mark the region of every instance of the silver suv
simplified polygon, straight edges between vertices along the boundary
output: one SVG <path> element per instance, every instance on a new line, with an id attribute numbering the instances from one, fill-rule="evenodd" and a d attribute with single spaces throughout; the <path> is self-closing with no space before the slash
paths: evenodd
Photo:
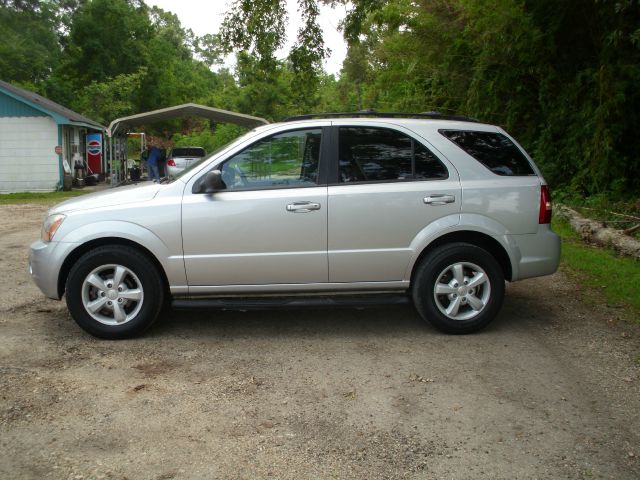
<path id="1" fill-rule="evenodd" d="M 497 315 L 504 297 L 504 282 L 551 274 L 558 268 L 561 241 L 550 229 L 551 205 L 548 187 L 537 168 L 522 148 L 501 128 L 461 118 L 436 115 L 333 115 L 320 117 L 305 116 L 257 128 L 191 166 L 166 183 L 117 188 L 64 202 L 51 209 L 44 221 L 41 239 L 31 245 L 29 267 L 34 281 L 48 298 L 65 298 L 72 316 L 83 329 L 101 338 L 123 338 L 141 333 L 152 324 L 169 299 L 175 308 L 257 308 L 332 304 L 347 305 L 412 301 L 421 317 L 447 333 L 471 333 L 485 326 Z"/>

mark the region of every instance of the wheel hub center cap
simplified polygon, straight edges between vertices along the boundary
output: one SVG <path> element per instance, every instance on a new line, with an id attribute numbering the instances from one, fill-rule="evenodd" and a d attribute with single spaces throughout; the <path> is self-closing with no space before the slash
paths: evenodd
<path id="1" fill-rule="evenodd" d="M 118 291 L 116 290 L 110 289 L 112 290 L 108 290 L 107 295 L 110 300 L 116 300 L 118 297 Z"/>
<path id="2" fill-rule="evenodd" d="M 467 287 L 460 287 L 458 290 L 458 295 L 463 296 L 467 294 L 468 292 L 468 291 Z"/>

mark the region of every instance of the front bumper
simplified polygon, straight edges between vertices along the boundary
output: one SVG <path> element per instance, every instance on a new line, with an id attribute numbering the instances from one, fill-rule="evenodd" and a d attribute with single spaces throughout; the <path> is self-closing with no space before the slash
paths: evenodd
<path id="1" fill-rule="evenodd" d="M 58 290 L 58 282 L 59 276 L 64 260 L 67 256 L 77 245 L 73 243 L 66 243 L 52 242 L 46 243 L 39 240 L 31 244 L 29 258 L 29 272 L 34 282 L 43 293 L 49 298 L 60 300 L 61 294 Z"/>

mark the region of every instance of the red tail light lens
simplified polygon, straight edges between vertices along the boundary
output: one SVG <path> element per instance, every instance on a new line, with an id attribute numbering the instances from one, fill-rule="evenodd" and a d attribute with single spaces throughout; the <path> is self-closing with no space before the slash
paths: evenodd
<path id="1" fill-rule="evenodd" d="M 170 166 L 175 167 L 176 165 L 173 159 L 168 159 L 167 161 L 167 165 Z"/>
<path id="2" fill-rule="evenodd" d="M 552 211 L 551 194 L 548 185 L 542 185 L 541 188 L 540 202 L 539 219 L 539 224 L 547 224 L 551 223 Z"/>

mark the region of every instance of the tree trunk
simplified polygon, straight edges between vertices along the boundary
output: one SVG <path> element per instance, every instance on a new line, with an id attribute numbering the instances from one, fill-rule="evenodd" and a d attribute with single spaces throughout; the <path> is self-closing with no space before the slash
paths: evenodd
<path id="1" fill-rule="evenodd" d="M 558 211 L 559 215 L 568 220 L 571 226 L 581 237 L 585 242 L 597 244 L 597 245 L 611 248 L 620 254 L 640 260 L 640 241 L 626 235 L 621 231 L 604 227 L 598 222 L 583 217 L 574 210 L 564 206 L 559 206 Z"/>

